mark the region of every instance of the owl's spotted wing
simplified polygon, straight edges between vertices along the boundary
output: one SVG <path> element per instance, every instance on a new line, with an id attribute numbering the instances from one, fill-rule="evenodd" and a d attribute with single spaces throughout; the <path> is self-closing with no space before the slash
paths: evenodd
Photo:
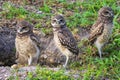
<path id="1" fill-rule="evenodd" d="M 33 33 L 32 35 L 30 35 L 31 40 L 39 47 L 40 47 L 40 41 L 37 36 L 36 37 Z"/>
<path id="2" fill-rule="evenodd" d="M 101 26 L 101 21 L 97 20 L 95 24 L 93 24 L 90 30 L 92 32 L 97 26 L 98 28 L 99 23 Z"/>
<path id="3" fill-rule="evenodd" d="M 64 29 L 59 31 L 58 33 L 58 37 L 62 45 L 69 49 L 71 52 L 77 55 L 78 55 L 79 51 L 79 50 L 77 46 L 77 44 L 71 32 L 66 28 Z"/>
<path id="4" fill-rule="evenodd" d="M 104 26 L 103 23 L 101 23 L 97 26 L 93 25 L 94 29 L 92 30 L 91 31 L 89 38 L 90 43 L 91 42 L 94 42 L 97 38 L 97 37 L 103 33 Z"/>

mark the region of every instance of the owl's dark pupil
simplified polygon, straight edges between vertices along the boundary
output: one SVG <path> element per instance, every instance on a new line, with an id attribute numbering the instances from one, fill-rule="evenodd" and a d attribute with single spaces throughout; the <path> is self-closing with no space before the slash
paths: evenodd
<path id="1" fill-rule="evenodd" d="M 53 20 L 53 23 L 56 23 L 56 20 Z"/>
<path id="2" fill-rule="evenodd" d="M 108 14 L 110 12 L 106 11 L 105 14 Z"/>
<path id="3" fill-rule="evenodd" d="M 26 29 L 28 27 L 24 27 L 21 29 Z"/>
<path id="4" fill-rule="evenodd" d="M 60 22 L 63 22 L 63 20 L 60 20 Z"/>

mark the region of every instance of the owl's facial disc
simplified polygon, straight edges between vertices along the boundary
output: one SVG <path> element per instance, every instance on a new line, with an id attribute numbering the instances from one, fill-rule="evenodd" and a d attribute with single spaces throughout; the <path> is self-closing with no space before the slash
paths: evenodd
<path id="1" fill-rule="evenodd" d="M 17 33 L 18 32 L 20 34 L 26 33 L 29 32 L 29 28 L 25 26 L 26 27 L 18 27 Z"/>
<path id="2" fill-rule="evenodd" d="M 104 7 L 100 9 L 98 13 L 99 13 L 99 16 L 101 16 L 105 18 L 113 18 L 114 17 L 114 13 L 112 9 L 109 7 Z"/>
<path id="3" fill-rule="evenodd" d="M 103 12 L 102 15 L 106 17 L 110 17 L 114 16 L 112 11 L 107 10 Z"/>
<path id="4" fill-rule="evenodd" d="M 62 19 L 54 19 L 51 21 L 51 25 L 54 27 L 60 27 L 65 25 L 66 24 L 64 20 Z"/>

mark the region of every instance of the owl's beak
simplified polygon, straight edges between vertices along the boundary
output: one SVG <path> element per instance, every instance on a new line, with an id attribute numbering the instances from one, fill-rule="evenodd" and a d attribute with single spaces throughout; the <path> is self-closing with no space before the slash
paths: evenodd
<path id="1" fill-rule="evenodd" d="M 58 24 L 61 24 L 60 20 L 59 22 L 58 20 Z"/>
<path id="2" fill-rule="evenodd" d="M 113 16 L 114 16 L 114 14 L 111 10 L 110 15 Z"/>
<path id="3" fill-rule="evenodd" d="M 20 26 L 19 29 L 16 31 L 19 33 L 21 33 L 22 29 Z"/>
<path id="4" fill-rule="evenodd" d="M 113 12 L 112 14 L 111 12 L 111 16 L 114 16 Z"/>

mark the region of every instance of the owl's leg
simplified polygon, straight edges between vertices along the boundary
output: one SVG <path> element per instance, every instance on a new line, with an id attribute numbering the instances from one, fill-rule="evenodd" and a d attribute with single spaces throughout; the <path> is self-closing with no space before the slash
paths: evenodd
<path id="1" fill-rule="evenodd" d="M 64 69 L 67 65 L 69 58 L 69 56 L 66 56 L 66 61 L 64 65 L 63 64 Z"/>
<path id="2" fill-rule="evenodd" d="M 40 53 L 39 49 L 36 50 L 38 50 L 36 54 L 36 55 L 33 56 L 33 61 L 34 65 L 37 65 L 39 61 Z"/>
<path id="3" fill-rule="evenodd" d="M 101 48 L 98 48 L 98 50 L 100 58 L 102 58 L 102 53 Z"/>
<path id="4" fill-rule="evenodd" d="M 30 66 L 32 63 L 33 59 L 34 58 L 30 55 L 28 59 L 28 65 Z"/>
<path id="5" fill-rule="evenodd" d="M 98 50 L 100 58 L 102 58 L 102 47 L 103 45 L 97 41 L 96 40 L 95 44 Z"/>
<path id="6" fill-rule="evenodd" d="M 16 69 L 24 66 L 25 62 L 26 62 L 24 57 L 20 54 L 17 54 L 15 62 L 17 63 L 15 64 L 14 64 L 10 67 Z"/>
<path id="7" fill-rule="evenodd" d="M 19 58 L 19 54 L 16 50 L 16 52 L 15 56 L 17 60 Z"/>
<path id="8" fill-rule="evenodd" d="M 15 59 L 16 57 L 15 63 L 18 63 L 19 61 L 19 56 L 20 56 L 17 50 L 16 49 Z"/>
<path id="9" fill-rule="evenodd" d="M 37 65 L 38 61 L 38 57 L 33 57 L 33 62 L 34 64 L 32 65 Z"/>

